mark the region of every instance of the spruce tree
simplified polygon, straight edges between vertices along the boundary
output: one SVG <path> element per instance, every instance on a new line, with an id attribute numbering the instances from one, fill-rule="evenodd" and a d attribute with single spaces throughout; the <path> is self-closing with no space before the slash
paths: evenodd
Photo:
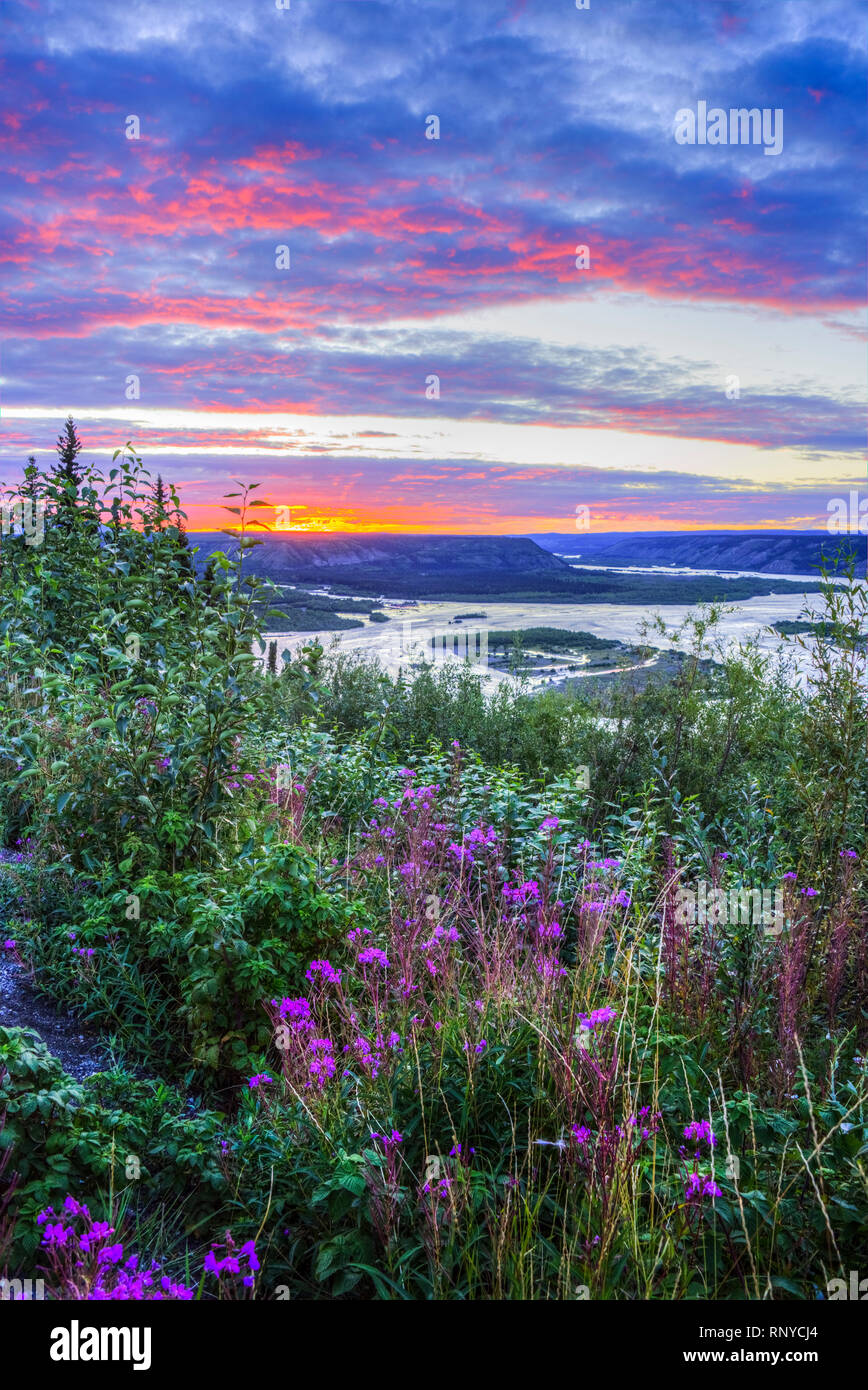
<path id="1" fill-rule="evenodd" d="M 154 507 L 154 525 L 156 529 L 162 530 L 167 518 L 167 508 L 168 494 L 159 473 L 153 489 Z"/>
<path id="2" fill-rule="evenodd" d="M 181 555 L 182 568 L 190 578 L 195 578 L 195 571 L 192 559 L 192 554 L 187 533 L 180 510 L 176 507 L 173 513 L 173 524 L 176 529 L 176 543 Z"/>
<path id="3" fill-rule="evenodd" d="M 60 504 L 69 507 L 74 506 L 78 495 L 78 490 L 83 474 L 78 464 L 78 456 L 84 446 L 78 436 L 71 415 L 65 422 L 64 431 L 58 438 L 56 446 L 58 462 L 52 475 L 52 481 L 63 489 L 64 495 Z"/>
<path id="4" fill-rule="evenodd" d="M 39 476 L 39 472 L 35 455 L 30 455 L 27 459 L 27 463 L 24 469 L 24 480 L 20 489 L 21 495 L 35 501 L 37 497 L 37 483 Z"/>

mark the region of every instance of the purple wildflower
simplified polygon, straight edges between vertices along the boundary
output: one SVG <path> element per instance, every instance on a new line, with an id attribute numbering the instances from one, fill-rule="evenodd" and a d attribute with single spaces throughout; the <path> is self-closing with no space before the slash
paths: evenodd
<path id="1" fill-rule="evenodd" d="M 685 1138 L 694 1140 L 697 1143 L 704 1141 L 712 1148 L 716 1146 L 716 1137 L 712 1131 L 708 1121 L 705 1120 L 701 1121 L 693 1121 L 683 1131 Z"/>

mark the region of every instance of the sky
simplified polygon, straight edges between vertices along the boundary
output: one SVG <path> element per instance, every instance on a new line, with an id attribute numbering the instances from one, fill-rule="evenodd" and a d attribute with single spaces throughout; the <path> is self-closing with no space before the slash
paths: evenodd
<path id="1" fill-rule="evenodd" d="M 866 5 L 855 0 L 533 0 L 157 0 L 126 6 L 101 0 L 2 0 L 0 17 L 0 480 L 14 487 L 28 453 L 48 467 L 64 416 L 74 415 L 88 458 L 107 470 L 115 448 L 131 439 L 149 469 L 176 483 L 192 531 L 225 525 L 220 500 L 236 478 L 259 483 L 280 528 L 506 533 L 716 528 L 800 529 L 825 526 L 832 499 L 866 488 Z M 713 113 L 752 108 L 767 115 L 752 144 L 737 118 L 720 123 Z"/>

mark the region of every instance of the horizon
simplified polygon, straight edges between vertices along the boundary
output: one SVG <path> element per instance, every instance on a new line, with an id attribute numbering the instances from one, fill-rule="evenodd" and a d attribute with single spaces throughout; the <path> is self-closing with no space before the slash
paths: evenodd
<path id="1" fill-rule="evenodd" d="M 577 533 L 574 529 L 520 532 L 472 532 L 407 528 L 388 530 L 384 529 L 289 527 L 272 529 L 261 535 L 282 536 L 315 535 L 320 536 L 394 536 L 449 537 L 457 539 L 489 538 L 494 539 L 532 539 L 536 536 L 572 536 L 579 535 L 599 537 L 624 536 L 688 535 L 699 534 L 727 536 L 745 534 L 792 536 L 799 535 L 833 539 L 858 538 L 861 533 L 837 537 L 825 528 L 763 528 L 733 527 L 727 528 L 699 527 L 616 530 L 596 530 Z M 190 535 L 222 533 L 228 528 L 220 526 L 185 528 Z"/>
<path id="2" fill-rule="evenodd" d="M 45 468 L 65 415 L 74 415 L 88 457 L 102 464 L 129 438 L 150 470 L 177 485 L 191 531 L 221 530 L 223 494 L 242 476 L 291 515 L 290 532 L 488 535 L 823 530 L 830 501 L 865 485 L 865 35 L 857 0 L 830 0 L 772 11 L 738 0 L 705 7 L 663 0 L 649 13 L 627 0 L 581 9 L 561 0 L 498 0 L 479 8 L 438 0 L 261 6 L 254 0 L 218 0 L 203 18 L 162 0 L 128 13 L 94 0 L 85 12 L 53 12 L 49 29 L 37 0 L 10 3 L 0 115 L 7 195 L 0 217 L 4 335 L 0 357 L 0 480 L 13 483 L 31 452 Z M 713 143 L 717 108 L 739 138 L 738 110 L 773 113 L 774 143 Z"/>

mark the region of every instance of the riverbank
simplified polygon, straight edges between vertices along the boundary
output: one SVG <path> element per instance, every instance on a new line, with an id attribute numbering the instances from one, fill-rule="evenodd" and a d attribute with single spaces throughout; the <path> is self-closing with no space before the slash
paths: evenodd
<path id="1" fill-rule="evenodd" d="M 485 620 L 455 626 L 455 618 L 468 610 L 465 602 L 418 602 L 413 609 L 383 606 L 389 621 L 339 634 L 324 630 L 302 634 L 265 633 L 265 641 L 277 640 L 278 657 L 285 649 L 293 653 L 316 639 L 325 647 L 378 659 L 391 676 L 400 668 L 407 669 L 409 655 L 416 649 L 417 657 L 429 649 L 432 636 L 443 631 L 465 633 L 469 647 L 472 633 L 482 630 L 518 630 L 547 626 L 574 631 L 584 631 L 634 648 L 646 645 L 642 630 L 658 610 L 645 604 L 484 603 Z M 732 649 L 753 641 L 760 652 L 773 656 L 785 652 L 793 661 L 793 684 L 803 683 L 808 658 L 771 625 L 779 620 L 797 621 L 805 612 L 821 612 L 822 596 L 797 594 L 761 595 L 730 606 L 720 621 L 719 632 L 726 648 Z M 666 608 L 663 614 L 668 628 L 675 629 L 696 607 L 686 604 Z M 486 663 L 477 668 L 492 685 L 511 678 L 509 672 Z M 681 644 L 655 634 L 646 641 L 660 651 L 676 651 Z M 568 674 L 577 681 L 597 678 L 605 673 L 590 667 Z M 545 673 L 557 680 L 566 679 L 567 669 Z"/>

